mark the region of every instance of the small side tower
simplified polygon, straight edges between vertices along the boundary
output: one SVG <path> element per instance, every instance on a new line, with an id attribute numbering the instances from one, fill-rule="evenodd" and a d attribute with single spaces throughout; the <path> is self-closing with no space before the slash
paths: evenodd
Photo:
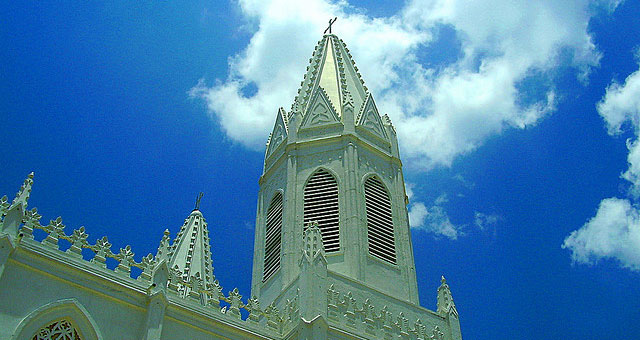
<path id="1" fill-rule="evenodd" d="M 169 232 L 170 231 L 166 230 L 160 244 L 156 258 L 158 262 L 165 260 L 167 265 L 173 272 L 181 277 L 183 281 L 192 283 L 199 287 L 211 287 L 217 285 L 213 274 L 212 259 L 210 248 L 210 239 L 206 221 L 199 209 L 199 203 L 203 193 L 198 196 L 195 208 L 185 220 L 173 242 L 170 245 Z M 182 293 L 185 295 L 189 294 L 189 287 L 184 286 Z"/>

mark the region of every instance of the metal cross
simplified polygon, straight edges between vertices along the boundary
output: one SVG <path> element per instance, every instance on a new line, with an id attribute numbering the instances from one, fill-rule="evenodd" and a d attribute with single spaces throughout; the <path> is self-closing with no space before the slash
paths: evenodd
<path id="1" fill-rule="evenodd" d="M 200 192 L 198 196 L 197 197 L 195 207 L 194 211 L 195 210 L 199 210 L 200 203 L 201 199 L 203 196 L 203 192 Z"/>
<path id="2" fill-rule="evenodd" d="M 329 26 L 325 29 L 324 34 L 328 33 L 327 32 L 328 30 L 329 34 L 333 33 L 331 31 L 332 25 L 337 19 L 337 17 L 333 18 L 335 19 L 330 19 L 329 22 Z"/>

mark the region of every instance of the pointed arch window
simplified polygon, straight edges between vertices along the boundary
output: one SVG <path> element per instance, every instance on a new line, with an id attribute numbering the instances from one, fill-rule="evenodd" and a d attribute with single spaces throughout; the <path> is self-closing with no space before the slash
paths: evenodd
<path id="1" fill-rule="evenodd" d="M 367 220 L 367 230 L 369 250 L 370 254 L 389 263 L 396 264 L 396 256 L 394 238 L 394 231 L 390 198 L 387 190 L 379 178 L 372 176 L 367 179 L 364 184 L 365 192 L 365 200 Z"/>
<path id="2" fill-rule="evenodd" d="M 304 223 L 305 227 L 311 222 L 317 222 L 322 234 L 324 248 L 327 253 L 340 251 L 339 222 L 338 185 L 334 176 L 324 169 L 320 169 L 313 174 L 308 181 L 304 189 Z"/>
<path id="3" fill-rule="evenodd" d="M 264 263 L 263 282 L 267 281 L 280 267 L 281 232 L 282 227 L 283 197 L 282 193 L 277 192 L 272 199 L 267 212 L 265 238 L 265 256 Z"/>
<path id="4" fill-rule="evenodd" d="M 75 328 L 71 322 L 65 319 L 61 319 L 51 323 L 41 328 L 31 339 L 34 340 L 82 340 L 79 331 Z"/>

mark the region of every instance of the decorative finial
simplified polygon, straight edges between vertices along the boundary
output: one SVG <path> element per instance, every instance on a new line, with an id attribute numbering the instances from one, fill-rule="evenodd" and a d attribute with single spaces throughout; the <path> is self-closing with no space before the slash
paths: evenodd
<path id="1" fill-rule="evenodd" d="M 20 189 L 17 193 L 13 201 L 12 202 L 11 207 L 15 206 L 22 203 L 22 209 L 26 211 L 27 203 L 29 199 L 33 184 L 34 172 L 28 173 L 28 175 Z"/>
<path id="2" fill-rule="evenodd" d="M 331 28 L 332 28 L 332 24 L 337 20 L 337 17 L 333 18 L 335 19 L 330 19 L 329 22 L 329 26 L 325 29 L 324 34 L 328 33 L 326 32 L 328 31 L 330 35 L 332 33 Z"/>
<path id="3" fill-rule="evenodd" d="M 197 197 L 195 205 L 195 209 L 193 210 L 199 210 L 201 198 L 203 197 L 203 192 L 200 192 L 198 196 Z"/>
<path id="4" fill-rule="evenodd" d="M 446 280 L 444 276 L 442 274 L 441 279 L 441 283 L 442 285 L 446 284 Z"/>

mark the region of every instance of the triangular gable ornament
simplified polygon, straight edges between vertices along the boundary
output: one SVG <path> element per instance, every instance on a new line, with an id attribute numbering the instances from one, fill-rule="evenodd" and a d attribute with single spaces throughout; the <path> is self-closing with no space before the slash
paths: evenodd
<path id="1" fill-rule="evenodd" d="M 288 134 L 288 130 L 285 117 L 286 117 L 286 113 L 284 109 L 280 108 L 277 115 L 275 124 L 268 143 L 266 155 L 267 157 L 272 154 L 283 141 L 287 138 Z"/>
<path id="2" fill-rule="evenodd" d="M 383 125 L 380 115 L 371 95 L 372 94 L 368 94 L 358 116 L 357 125 L 365 128 L 369 132 L 385 140 L 388 140 L 388 136 Z"/>
<path id="3" fill-rule="evenodd" d="M 300 129 L 304 129 L 336 124 L 341 122 L 324 89 L 318 87 L 313 96 L 303 118 Z"/>

